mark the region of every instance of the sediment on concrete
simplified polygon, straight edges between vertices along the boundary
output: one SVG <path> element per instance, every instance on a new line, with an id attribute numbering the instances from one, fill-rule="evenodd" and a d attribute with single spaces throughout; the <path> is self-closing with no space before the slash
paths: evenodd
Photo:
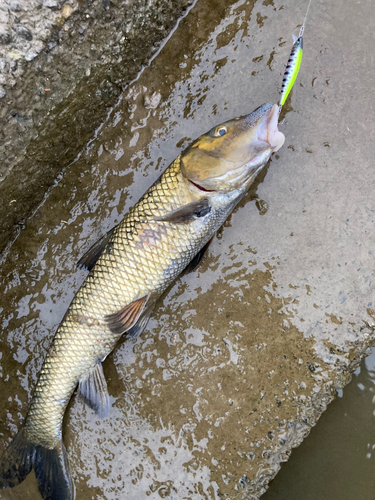
<path id="1" fill-rule="evenodd" d="M 149 60 L 192 0 L 163 0 L 93 1 L 81 2 L 77 0 L 1 0 L 0 5 L 0 252 L 24 223 L 25 219 L 38 204 L 58 173 L 77 156 L 118 98 L 122 90 Z"/>

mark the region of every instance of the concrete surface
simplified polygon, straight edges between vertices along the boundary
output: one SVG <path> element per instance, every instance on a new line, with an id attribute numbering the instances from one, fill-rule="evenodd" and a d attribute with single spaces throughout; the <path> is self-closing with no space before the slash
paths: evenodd
<path id="1" fill-rule="evenodd" d="M 102 422 L 73 397 L 63 429 L 78 499 L 129 499 L 258 499 L 294 448 L 301 442 L 374 343 L 375 316 L 374 223 L 375 217 L 372 142 L 375 131 L 372 88 L 374 77 L 373 53 L 365 48 L 374 30 L 375 14 L 370 0 L 355 4 L 314 0 L 306 29 L 304 57 L 298 81 L 285 110 L 281 127 L 287 142 L 214 240 L 208 256 L 194 273 L 181 277 L 161 299 L 146 330 L 138 340 L 121 343 L 104 365 L 112 403 L 110 415 Z M 74 265 L 91 243 L 120 219 L 186 144 L 219 122 L 250 111 L 263 102 L 277 101 L 284 66 L 290 52 L 291 36 L 304 17 L 305 6 L 268 1 L 240 2 L 199 1 L 155 60 L 114 107 L 103 127 L 59 178 L 3 258 L 0 289 L 2 296 L 2 368 L 0 409 L 2 448 L 22 424 L 37 376 L 54 331 L 85 275 Z M 32 474 L 20 487 L 0 492 L 1 499 L 37 498 Z"/>
<path id="2" fill-rule="evenodd" d="M 55 178 L 80 152 L 117 100 L 122 90 L 148 62 L 181 14 L 192 2 L 188 0 L 89 0 L 85 2 L 76 0 L 0 0 L 0 251 L 23 225 L 25 220 L 42 200 L 45 192 L 52 184 Z"/>

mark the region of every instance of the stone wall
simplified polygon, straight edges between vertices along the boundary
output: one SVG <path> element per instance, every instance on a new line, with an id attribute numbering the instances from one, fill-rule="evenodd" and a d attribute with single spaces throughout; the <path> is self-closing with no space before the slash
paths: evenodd
<path id="1" fill-rule="evenodd" d="M 93 1 L 69 0 L 65 3 L 58 0 L 1 0 L 0 11 L 0 252 L 41 200 L 58 173 L 77 156 L 118 98 L 124 86 L 132 80 L 158 49 L 162 41 L 175 25 L 182 12 L 191 4 L 191 0 L 161 0 Z"/>

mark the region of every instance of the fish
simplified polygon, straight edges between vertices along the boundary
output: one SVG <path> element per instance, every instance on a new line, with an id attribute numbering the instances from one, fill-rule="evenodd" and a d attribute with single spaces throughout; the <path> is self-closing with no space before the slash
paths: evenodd
<path id="1" fill-rule="evenodd" d="M 283 145 L 285 137 L 278 129 L 278 105 L 269 103 L 259 107 L 249 114 L 226 122 L 213 128 L 201 136 L 179 155 L 127 214 L 122 221 L 91 247 L 78 262 L 78 267 L 89 270 L 88 275 L 73 299 L 56 333 L 44 362 L 24 424 L 6 450 L 0 461 L 0 488 L 15 487 L 34 469 L 39 490 L 44 500 L 73 500 L 75 493 L 62 436 L 62 422 L 66 408 L 77 386 L 79 397 L 100 417 L 107 416 L 109 409 L 109 396 L 102 363 L 115 347 L 121 337 L 135 338 L 144 330 L 158 298 L 177 277 L 188 267 L 194 268 L 202 258 L 213 236 L 245 194 L 259 172 L 267 163 L 272 153 Z"/>

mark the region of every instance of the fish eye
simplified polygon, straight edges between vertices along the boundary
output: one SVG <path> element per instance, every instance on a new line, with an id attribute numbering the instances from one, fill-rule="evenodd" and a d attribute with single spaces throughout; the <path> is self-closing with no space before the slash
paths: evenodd
<path id="1" fill-rule="evenodd" d="M 226 134 L 227 133 L 227 129 L 224 125 L 217 127 L 217 128 L 214 133 L 215 138 L 216 137 L 220 137 Z"/>

